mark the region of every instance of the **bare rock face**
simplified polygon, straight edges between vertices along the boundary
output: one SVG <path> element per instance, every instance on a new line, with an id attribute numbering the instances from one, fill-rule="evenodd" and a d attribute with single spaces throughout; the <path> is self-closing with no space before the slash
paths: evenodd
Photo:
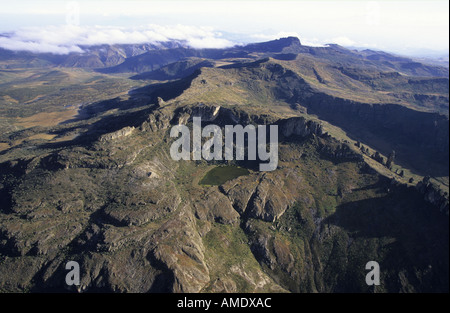
<path id="1" fill-rule="evenodd" d="M 440 211 L 448 216 L 449 214 L 449 201 L 448 194 L 442 191 L 439 187 L 434 184 L 430 182 L 430 177 L 425 177 L 422 181 L 418 183 L 416 187 L 423 195 L 425 200 L 430 203 L 436 206 Z"/>
<path id="2" fill-rule="evenodd" d="M 109 141 L 124 137 L 126 137 L 132 134 L 135 128 L 133 127 L 128 127 L 128 126 L 112 133 L 106 134 L 101 136 L 100 141 Z"/>
<path id="3" fill-rule="evenodd" d="M 323 134 L 323 130 L 322 125 L 316 122 L 312 121 L 308 121 L 302 117 L 295 117 L 280 121 L 280 132 L 286 137 L 290 137 L 291 135 L 295 135 L 303 137 L 313 134 L 320 136 Z"/>
<path id="4" fill-rule="evenodd" d="M 199 292 L 209 281 L 209 271 L 204 259 L 204 247 L 199 233 L 196 231 L 194 217 L 189 206 L 185 206 L 180 210 L 178 215 L 165 223 L 156 231 L 149 242 L 150 247 L 149 258 L 160 267 L 164 269 L 164 273 L 171 282 L 171 292 Z"/>
<path id="5" fill-rule="evenodd" d="M 199 198 L 193 202 L 193 206 L 195 210 L 195 215 L 199 218 L 203 220 L 207 220 L 213 222 L 218 222 L 224 224 L 228 224 L 232 225 L 239 222 L 240 216 L 238 212 L 234 209 L 229 200 L 225 195 L 221 193 L 216 189 L 212 189 Z"/>
<path id="6" fill-rule="evenodd" d="M 110 198 L 109 202 L 104 206 L 103 211 L 105 218 L 115 225 L 127 226 L 138 225 L 142 225 L 161 218 L 177 209 L 181 202 L 181 199 L 174 185 L 170 183 L 170 179 L 173 175 L 166 166 L 156 159 L 135 166 L 129 177 L 129 183 L 116 188 L 121 190 L 113 194 Z"/>
<path id="7" fill-rule="evenodd" d="M 269 179 L 263 179 L 254 192 L 248 206 L 248 214 L 253 217 L 272 222 L 281 216 L 291 203 L 295 201 L 294 197 L 291 195 L 287 195 L 283 190 L 283 184 L 281 181 Z"/>
<path id="8" fill-rule="evenodd" d="M 161 97 L 157 97 L 157 102 L 158 106 L 162 106 L 166 103 L 165 102 Z"/>
<path id="9" fill-rule="evenodd" d="M 139 127 L 144 131 L 155 132 L 169 128 L 172 125 L 185 125 L 192 121 L 193 117 L 200 117 L 203 122 L 213 122 L 219 115 L 221 107 L 219 106 L 208 106 L 201 103 L 195 106 L 185 106 L 178 108 L 163 107 L 150 114 L 146 121 Z"/>
<path id="10" fill-rule="evenodd" d="M 285 242 L 281 240 L 274 240 L 273 246 L 274 254 L 276 258 L 276 261 L 283 270 L 291 275 L 295 274 L 294 273 L 294 265 L 295 261 L 294 257 L 291 252 L 290 249 L 289 245 Z"/>
<path id="11" fill-rule="evenodd" d="M 17 221 L 12 220 L 2 225 L 0 247 L 7 255 L 14 256 L 35 255 L 33 256 L 46 255 L 54 255 L 60 249 L 70 243 L 82 230 L 82 226 L 79 222 L 73 221 L 69 224 L 61 220 L 59 221 L 52 218 L 41 219 L 40 227 L 38 232 L 30 231 L 23 225 L 17 223 Z"/>
<path id="12" fill-rule="evenodd" d="M 269 249 L 270 249 L 269 244 L 270 236 L 261 234 L 257 238 L 257 239 L 252 242 L 252 246 L 251 247 L 253 252 L 257 258 L 261 262 L 265 263 L 269 268 L 273 270 L 275 267 L 276 260 L 274 256 L 272 254 Z"/>
<path id="13" fill-rule="evenodd" d="M 222 192 L 229 198 L 231 203 L 234 208 L 239 214 L 243 214 L 246 210 L 249 202 L 254 192 L 258 185 L 258 180 L 253 176 L 250 178 L 240 178 L 237 180 L 233 180 L 226 183 L 220 187 Z"/>
<path id="14" fill-rule="evenodd" d="M 184 125 L 191 121 L 193 117 L 197 117 L 201 118 L 202 122 L 211 122 L 215 120 L 219 115 L 221 107 L 219 106 L 214 106 L 206 105 L 201 103 L 193 107 L 183 107 L 176 113 L 174 122 L 179 125 L 183 124 Z"/>
<path id="15" fill-rule="evenodd" d="M 274 174 L 268 174 L 250 175 L 228 182 L 221 187 L 221 191 L 226 195 L 236 211 L 247 216 L 272 222 L 279 218 L 291 204 L 295 202 L 297 193 L 292 193 L 290 189 L 285 187 L 285 179 L 287 174 L 284 172 Z"/>
<path id="16" fill-rule="evenodd" d="M 174 187 L 169 185 L 168 187 L 158 182 L 146 183 L 141 185 L 131 186 L 124 191 L 116 194 L 104 208 L 103 213 L 106 219 L 115 225 L 127 226 L 140 225 L 159 219 L 176 210 L 180 204 L 181 200 Z M 157 180 L 166 181 L 166 180 L 150 177 L 155 174 L 151 174 L 146 180 Z"/>
<path id="17" fill-rule="evenodd" d="M 141 124 L 140 129 L 143 131 L 156 132 L 159 130 L 165 129 L 169 128 L 170 124 L 170 121 L 172 117 L 172 114 L 166 114 L 166 112 L 158 110 L 154 113 L 150 114 L 146 121 Z"/>
<path id="18" fill-rule="evenodd" d="M 382 164 L 384 164 L 384 159 L 378 151 L 372 156 L 373 159 Z"/>

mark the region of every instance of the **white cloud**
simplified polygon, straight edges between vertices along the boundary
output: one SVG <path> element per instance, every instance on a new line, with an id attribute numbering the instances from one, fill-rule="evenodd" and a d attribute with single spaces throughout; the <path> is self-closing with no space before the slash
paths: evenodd
<path id="1" fill-rule="evenodd" d="M 169 1 L 149 0 L 69 0 L 65 1 L 55 0 L 16 0 L 2 2 L 0 9 L 0 29 L 7 31 L 20 27 L 63 23 L 78 13 L 68 8 L 67 3 L 79 3 L 79 22 L 83 25 L 112 25 L 128 27 L 149 23 L 161 24 L 208 25 L 228 33 L 242 34 L 242 38 L 251 39 L 250 34 L 264 34 L 258 39 L 255 35 L 254 40 L 268 40 L 277 38 L 276 33 L 286 30 L 299 33 L 303 44 L 324 44 L 333 42 L 332 38 L 343 36 L 360 45 L 367 42 L 376 44 L 378 48 L 393 50 L 427 49 L 448 51 L 449 39 L 449 3 L 447 0 L 421 1 L 364 1 L 344 0 L 340 1 L 286 0 L 268 0 L 261 3 L 251 0 L 228 1 L 222 0 L 209 1 L 205 0 L 173 0 Z M 201 44 L 222 44 L 224 42 L 210 39 L 215 38 L 225 39 L 220 36 L 213 35 L 200 40 Z M 348 40 L 337 40 L 342 44 L 349 44 Z M 198 42 L 199 38 L 195 37 L 192 42 Z M 169 36 L 163 32 L 162 37 Z M 307 38 L 319 38 L 315 40 Z"/>
<path id="2" fill-rule="evenodd" d="M 360 48 L 377 49 L 384 49 L 384 47 L 380 46 L 375 43 L 369 43 L 361 41 L 351 39 L 345 36 L 339 36 L 331 39 L 327 39 L 323 41 L 327 43 L 328 44 L 337 44 L 344 47 L 356 47 Z"/>
<path id="3" fill-rule="evenodd" d="M 81 48 L 75 45 L 63 46 L 49 43 L 45 43 L 29 41 L 23 41 L 12 38 L 4 37 L 0 37 L 0 47 L 6 49 L 11 50 L 28 51 L 40 53 L 67 54 L 73 52 L 84 52 Z"/>
<path id="4" fill-rule="evenodd" d="M 222 48 L 234 45 L 234 43 L 222 37 L 221 33 L 215 31 L 211 28 L 180 25 L 170 26 L 152 25 L 136 27 L 82 26 L 67 25 L 63 26 L 29 27 L 22 28 L 12 33 L 3 35 L 0 39 L 0 47 L 11 50 L 22 50 L 36 52 L 47 52 L 57 54 L 66 54 L 72 52 L 82 52 L 81 46 L 108 44 L 132 44 L 165 42 L 173 40 L 185 41 L 189 45 L 195 48 Z"/>
<path id="5" fill-rule="evenodd" d="M 341 37 L 336 37 L 332 39 L 330 43 L 334 43 L 343 46 L 353 46 L 357 45 L 357 43 L 349 38 L 344 36 L 339 36 Z"/>
<path id="6" fill-rule="evenodd" d="M 260 33 L 254 34 L 253 33 L 250 37 L 255 39 L 256 40 L 261 41 L 265 41 L 278 39 L 284 37 L 291 37 L 289 36 L 300 38 L 300 36 L 298 33 L 294 32 L 277 32 L 279 33 L 265 34 Z"/>
<path id="7" fill-rule="evenodd" d="M 300 38 L 302 45 L 316 47 L 326 47 L 327 45 L 323 42 L 316 38 Z"/>

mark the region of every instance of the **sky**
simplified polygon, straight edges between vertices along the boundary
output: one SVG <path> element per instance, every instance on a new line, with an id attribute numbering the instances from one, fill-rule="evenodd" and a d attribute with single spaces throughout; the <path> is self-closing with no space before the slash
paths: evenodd
<path id="1" fill-rule="evenodd" d="M 298 36 L 303 44 L 317 46 L 334 43 L 349 47 L 357 47 L 388 51 L 408 55 L 448 55 L 449 45 L 449 1 L 398 0 L 364 1 L 359 0 L 339 1 L 318 0 L 312 1 L 292 0 L 274 1 L 236 0 L 180 1 L 109 0 L 79 1 L 43 0 L 0 0 L 0 37 L 0 47 L 15 50 L 28 50 L 40 52 L 66 53 L 83 51 L 80 45 L 126 43 L 137 43 L 174 40 L 186 40 L 188 44 L 196 48 L 212 47 L 219 48 L 252 42 L 259 42 L 287 36 Z"/>

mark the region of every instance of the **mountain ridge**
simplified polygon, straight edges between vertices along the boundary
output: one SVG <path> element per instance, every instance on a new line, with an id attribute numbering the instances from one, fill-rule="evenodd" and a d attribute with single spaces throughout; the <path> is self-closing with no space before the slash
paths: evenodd
<path id="1" fill-rule="evenodd" d="M 358 52 L 335 46 L 314 48 L 301 45 L 300 40 L 288 39 L 228 49 L 195 50 L 185 47 L 167 47 L 127 57 L 122 63 L 100 69 L 119 73 L 102 73 L 89 69 L 54 67 L 0 70 L 0 109 L 4 112 L 0 122 L 10 127 L 0 137 L 0 289 L 5 292 L 313 292 L 448 292 L 449 236 L 448 161 L 448 78 L 432 75 L 446 72 L 441 68 L 406 68 L 407 73 L 397 71 L 410 60 L 392 59 L 386 64 L 386 54 L 367 58 Z M 259 160 L 173 160 L 169 150 L 175 139 L 169 135 L 173 126 L 186 125 L 191 131 L 193 117 L 201 117 L 203 127 L 214 124 L 223 132 L 226 125 L 278 125 L 278 167 L 272 172 L 258 172 Z M 382 269 L 381 284 L 374 289 L 366 284 L 366 262 L 376 260 Z M 65 265 L 69 259 L 80 263 L 80 286 L 67 286 Z M 0 65 L 38 64 L 43 60 L 13 59 Z M 101 62 L 121 62 L 113 52 Z M 95 64 L 97 59 L 89 59 L 78 64 Z"/>
<path id="2" fill-rule="evenodd" d="M 421 63 L 407 57 L 398 56 L 381 51 L 367 50 L 360 51 L 347 49 L 336 44 L 330 44 L 325 47 L 316 47 L 304 46 L 297 37 L 286 37 L 270 41 L 250 44 L 221 49 L 194 49 L 190 47 L 183 41 L 173 41 L 150 44 L 97 45 L 87 46 L 79 46 L 85 51 L 81 53 L 71 53 L 67 55 L 55 55 L 48 53 L 37 53 L 5 50 L 0 47 L 0 69 L 2 60 L 18 64 L 13 66 L 30 67 L 46 65 L 53 65 L 67 67 L 76 67 L 97 69 L 101 72 L 108 73 L 141 72 L 149 70 L 153 70 L 186 57 L 201 57 L 214 59 L 233 58 L 247 58 L 254 59 L 251 53 L 264 54 L 271 57 L 281 57 L 300 53 L 312 55 L 316 57 L 330 58 L 330 54 L 340 54 L 353 62 L 359 59 L 367 59 L 367 61 L 385 61 L 384 68 L 389 68 L 415 76 L 431 76 L 448 77 L 448 68 L 431 65 L 420 65 Z M 22 61 L 31 57 L 35 58 L 37 64 Z M 151 60 L 158 57 L 159 61 Z M 167 53 L 161 53 L 164 49 Z M 150 53 L 147 57 L 143 55 Z"/>

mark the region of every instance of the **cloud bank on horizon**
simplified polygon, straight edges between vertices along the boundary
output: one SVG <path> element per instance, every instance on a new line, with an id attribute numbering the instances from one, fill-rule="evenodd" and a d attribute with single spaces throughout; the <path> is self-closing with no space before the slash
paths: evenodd
<path id="1" fill-rule="evenodd" d="M 172 40 L 182 41 L 195 48 L 223 48 L 236 44 L 271 40 L 289 35 L 299 37 L 303 45 L 322 46 L 329 43 L 335 43 L 348 47 L 363 47 L 411 55 L 415 51 L 428 50 L 448 54 L 449 32 L 449 3 L 445 0 L 435 0 L 397 1 L 393 0 L 363 1 L 341 0 L 335 1 L 286 0 L 257 2 L 250 0 L 229 1 L 219 0 L 210 1 L 196 0 L 172 1 L 148 0 L 76 0 L 63 1 L 49 0 L 16 0 L 4 3 L 0 8 L 0 48 L 60 54 L 83 51 L 82 46 L 105 44 L 124 44 L 166 42 Z"/>
<path id="2" fill-rule="evenodd" d="M 229 40 L 220 32 L 216 31 L 210 27 L 202 27 L 181 25 L 165 26 L 152 24 L 145 26 L 131 28 L 110 26 L 83 26 L 67 25 L 59 26 L 25 27 L 13 32 L 0 34 L 0 48 L 16 51 L 25 51 L 37 53 L 67 54 L 72 53 L 84 53 L 84 47 L 98 45 L 161 43 L 172 41 L 184 42 L 189 46 L 195 48 L 224 48 L 251 42 L 267 41 L 290 36 L 298 37 L 305 46 L 327 46 L 316 38 L 304 38 L 295 32 L 281 32 L 269 34 L 251 34 L 244 37 L 244 41 Z M 344 36 L 327 39 L 326 43 L 334 43 L 344 46 L 357 46 L 376 49 L 376 45 L 370 45 L 356 42 Z"/>
<path id="3" fill-rule="evenodd" d="M 85 26 L 66 25 L 62 26 L 25 27 L 13 32 L 0 35 L 0 47 L 4 49 L 26 51 L 41 53 L 66 54 L 73 52 L 83 53 L 83 46 L 87 46 L 109 44 L 134 44 L 153 43 L 173 41 L 182 41 L 194 48 L 223 48 L 235 45 L 235 43 L 222 37 L 222 33 L 214 31 L 212 28 L 180 25 L 171 26 L 151 25 L 131 28 L 104 26 Z"/>

